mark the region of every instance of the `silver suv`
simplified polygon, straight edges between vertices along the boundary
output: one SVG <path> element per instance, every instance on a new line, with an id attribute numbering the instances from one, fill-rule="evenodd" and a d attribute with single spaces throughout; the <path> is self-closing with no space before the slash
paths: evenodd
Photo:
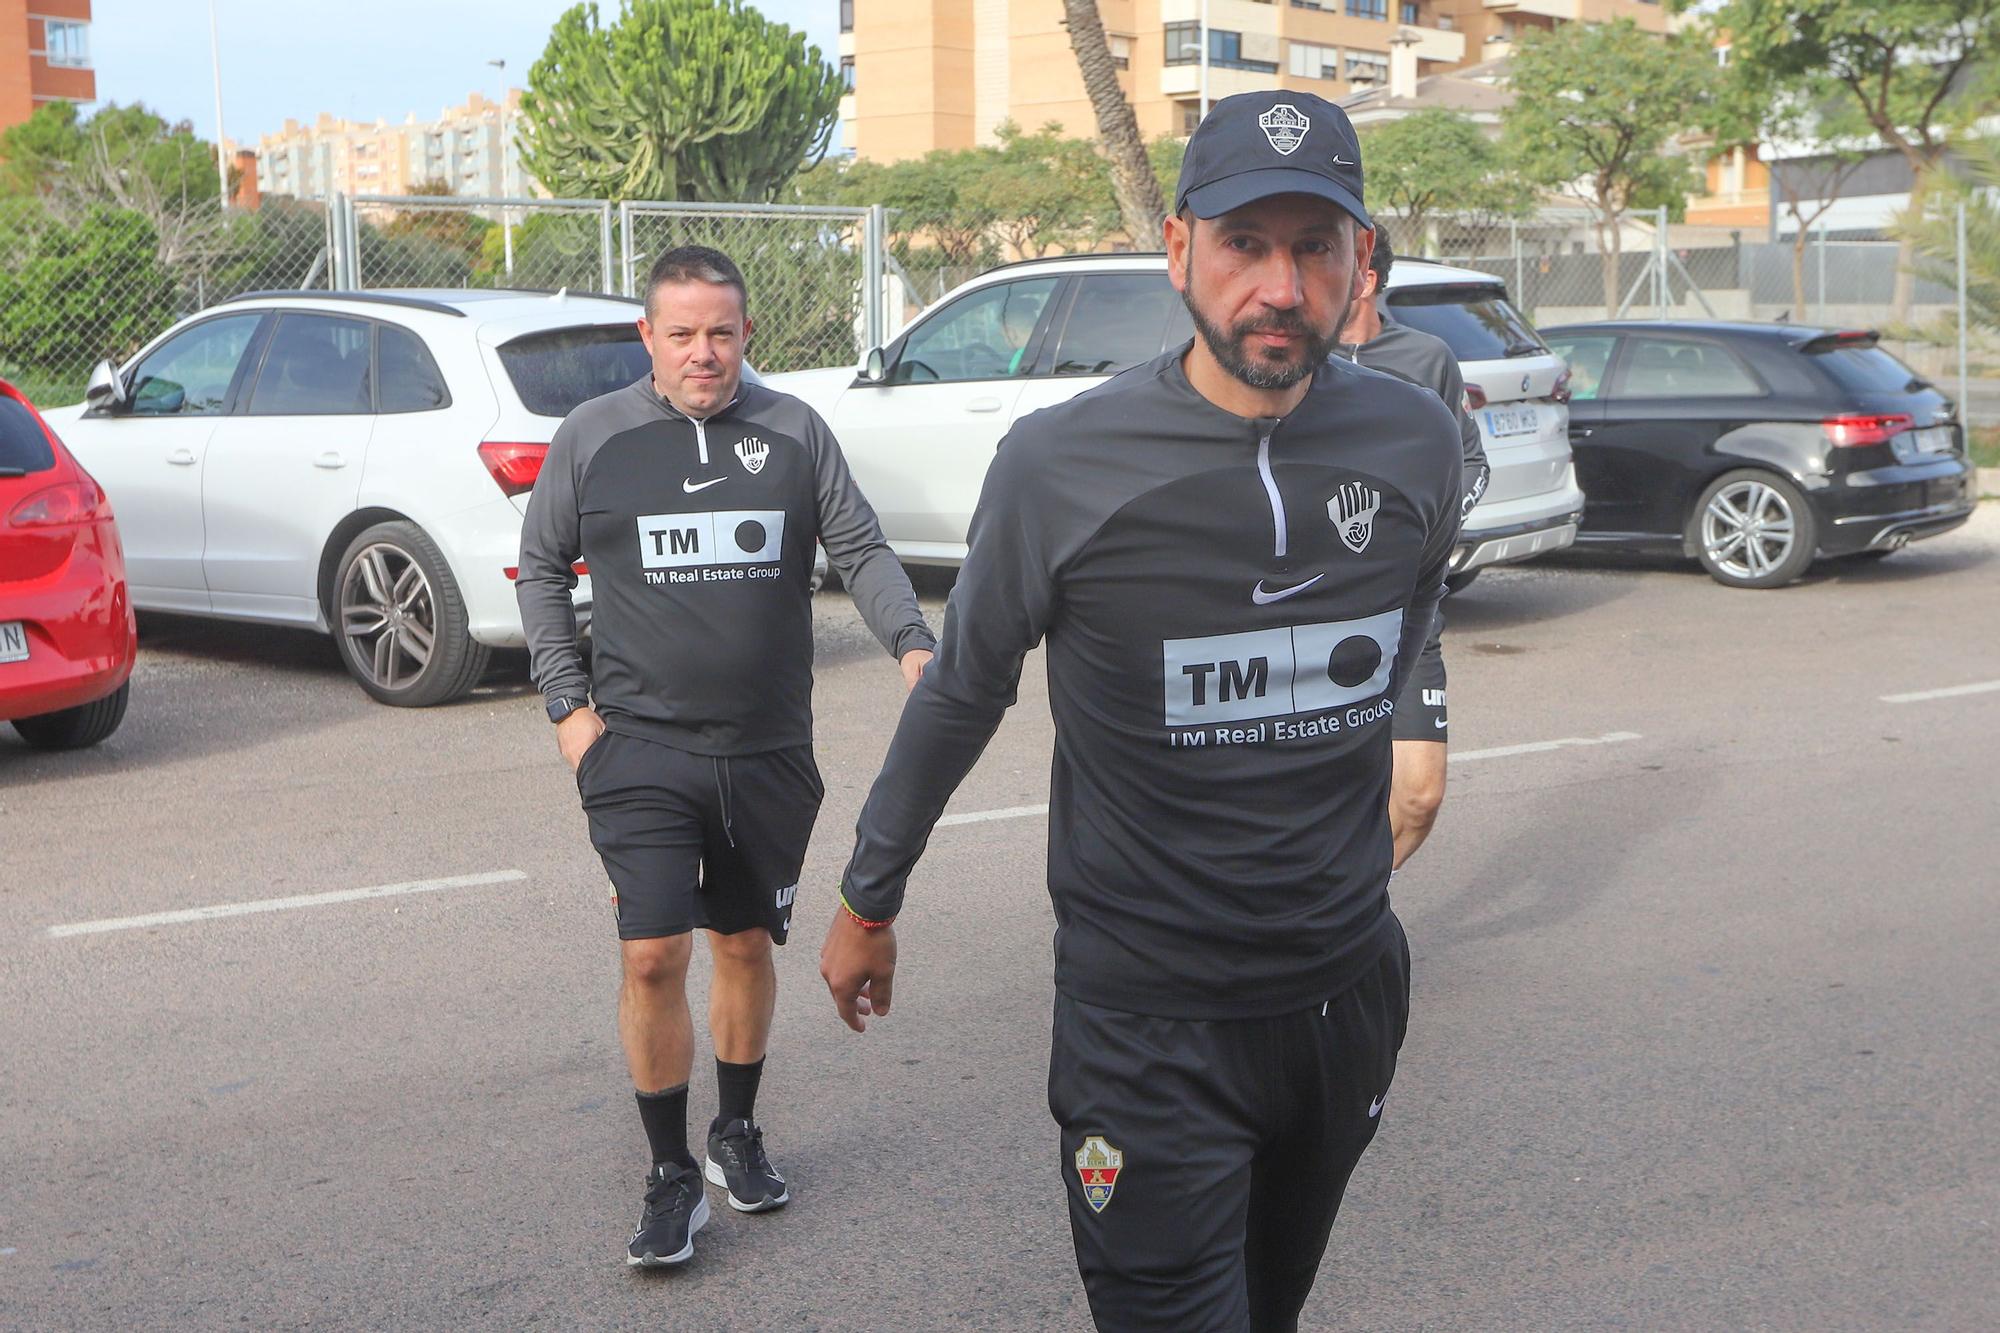
<path id="1" fill-rule="evenodd" d="M 1192 322 L 1168 278 L 1163 254 L 1075 256 L 1018 263 L 992 270 L 949 293 L 862 365 L 770 375 L 768 384 L 806 400 L 828 420 L 899 557 L 910 563 L 955 564 L 965 557 L 967 528 L 989 461 L 1013 421 L 1073 396 L 1192 337 Z M 1456 587 L 1487 565 L 1526 559 L 1573 543 L 1583 504 L 1568 445 L 1567 370 L 1508 301 L 1503 284 L 1488 274 L 1417 261 L 1397 261 L 1385 296 L 1395 318 L 1443 338 L 1458 356 L 1494 471 L 1487 491 L 1468 519 L 1451 566 Z"/>

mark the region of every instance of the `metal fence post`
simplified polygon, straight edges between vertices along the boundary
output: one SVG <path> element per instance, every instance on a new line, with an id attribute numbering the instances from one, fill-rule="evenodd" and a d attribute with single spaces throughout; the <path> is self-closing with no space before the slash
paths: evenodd
<path id="1" fill-rule="evenodd" d="M 634 297 L 633 260 L 633 220 L 629 200 L 620 200 L 619 205 L 621 272 L 618 293 L 627 297 Z"/>
<path id="2" fill-rule="evenodd" d="M 345 202 L 344 212 L 348 252 L 348 290 L 360 290 L 364 282 L 360 257 L 358 214 L 350 197 Z"/>
<path id="3" fill-rule="evenodd" d="M 1663 321 L 1669 318 L 1669 289 L 1667 258 L 1669 250 L 1668 237 L 1668 209 L 1664 205 L 1657 208 L 1655 258 L 1658 317 Z"/>
<path id="4" fill-rule="evenodd" d="M 600 290 L 608 295 L 618 291 L 613 284 L 613 240 L 612 207 L 609 201 L 604 201 L 599 212 L 601 275 Z"/>
<path id="5" fill-rule="evenodd" d="M 1824 326 L 1827 321 L 1826 280 L 1827 226 L 1823 213 L 1819 227 L 1819 241 L 1817 249 L 1817 323 Z"/>
<path id="6" fill-rule="evenodd" d="M 1956 218 L 1957 338 L 1959 395 L 1958 402 L 1960 422 L 1969 435 L 1970 417 L 1968 362 L 1968 278 L 1967 203 L 1962 199 L 1957 205 Z"/>
<path id="7" fill-rule="evenodd" d="M 877 203 L 869 206 L 864 225 L 864 342 L 863 355 L 869 350 L 882 345 L 885 324 L 883 295 L 884 277 L 883 251 L 886 228 L 886 213 L 883 205 Z"/>
<path id="8" fill-rule="evenodd" d="M 1510 243 L 1516 271 L 1516 279 L 1513 292 L 1513 299 L 1518 303 L 1527 303 L 1524 287 L 1525 283 L 1524 259 L 1520 241 L 1518 219 L 1509 218 Z"/>

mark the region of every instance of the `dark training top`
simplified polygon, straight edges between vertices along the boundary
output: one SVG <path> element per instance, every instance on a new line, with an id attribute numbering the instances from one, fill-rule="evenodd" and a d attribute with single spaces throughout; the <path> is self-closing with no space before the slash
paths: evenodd
<path id="1" fill-rule="evenodd" d="M 1047 871 L 1057 919 L 1056 984 L 1068 996 L 1098 1006 L 1175 1018 L 1252 1017 L 1313 1005 L 1346 987 L 1393 937 L 1386 886 L 1393 848 L 1387 814 L 1393 702 L 1428 633 L 1458 526 L 1460 440 L 1453 419 L 1433 392 L 1342 360 L 1322 362 L 1300 404 L 1285 419 L 1242 419 L 1207 402 L 1185 378 L 1186 345 L 1015 425 L 989 468 L 937 655 L 910 699 L 862 816 L 842 891 L 859 916 L 881 920 L 899 912 L 907 878 L 942 810 L 1015 699 L 1023 655 L 1046 637 L 1048 686 L 1055 727 Z"/>
<path id="2" fill-rule="evenodd" d="M 1463 446 L 1461 520 L 1467 517 L 1485 491 L 1490 478 L 1490 468 L 1479 429 L 1465 408 L 1462 372 L 1448 344 L 1434 336 L 1394 321 L 1384 312 L 1379 335 L 1364 344 L 1341 344 L 1340 353 L 1359 364 L 1390 373 L 1436 392 L 1456 418 Z"/>
<path id="3" fill-rule="evenodd" d="M 935 645 L 907 579 L 825 423 L 806 404 L 769 388 L 744 384 L 732 404 L 702 421 L 686 417 L 653 390 L 650 377 L 577 406 L 559 427 L 533 490 L 523 527 L 517 592 L 535 680 L 549 700 L 591 698 L 609 728 L 707 756 L 743 755 L 810 743 L 813 640 L 810 581 L 817 538 L 876 637 L 895 656 Z M 582 558 L 592 579 L 592 666 L 586 671 L 576 645 L 573 563 Z"/>

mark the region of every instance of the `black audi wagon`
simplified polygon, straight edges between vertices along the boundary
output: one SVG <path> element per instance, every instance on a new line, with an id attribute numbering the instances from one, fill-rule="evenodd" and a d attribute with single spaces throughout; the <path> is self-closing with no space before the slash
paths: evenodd
<path id="1" fill-rule="evenodd" d="M 1880 556 L 1962 525 L 1976 505 L 1977 483 L 1955 404 L 1880 345 L 1875 332 L 1772 323 L 1617 321 L 1544 327 L 1540 334 L 1571 366 L 1570 432 L 1576 472 L 1587 499 L 1578 544 L 1691 555 L 1726 586 L 1776 588 L 1800 577 L 1818 556 Z"/>

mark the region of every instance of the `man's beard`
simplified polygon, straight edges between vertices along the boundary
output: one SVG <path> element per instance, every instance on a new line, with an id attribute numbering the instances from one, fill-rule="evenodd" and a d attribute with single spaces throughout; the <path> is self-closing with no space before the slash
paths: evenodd
<path id="1" fill-rule="evenodd" d="M 1340 327 L 1321 333 L 1310 328 L 1298 310 L 1272 311 L 1240 322 L 1225 331 L 1208 320 L 1198 308 L 1194 291 L 1193 256 L 1190 250 L 1182 298 L 1199 335 L 1219 364 L 1232 376 L 1251 388 L 1262 390 L 1285 390 L 1310 377 L 1321 361 L 1326 360 L 1338 342 Z M 1259 333 L 1280 333 L 1300 335 L 1302 356 L 1295 364 L 1282 348 L 1266 348 L 1261 355 L 1253 355 L 1247 347 L 1248 338 Z M 1342 302 L 1339 308 L 1344 312 L 1351 302 Z"/>

